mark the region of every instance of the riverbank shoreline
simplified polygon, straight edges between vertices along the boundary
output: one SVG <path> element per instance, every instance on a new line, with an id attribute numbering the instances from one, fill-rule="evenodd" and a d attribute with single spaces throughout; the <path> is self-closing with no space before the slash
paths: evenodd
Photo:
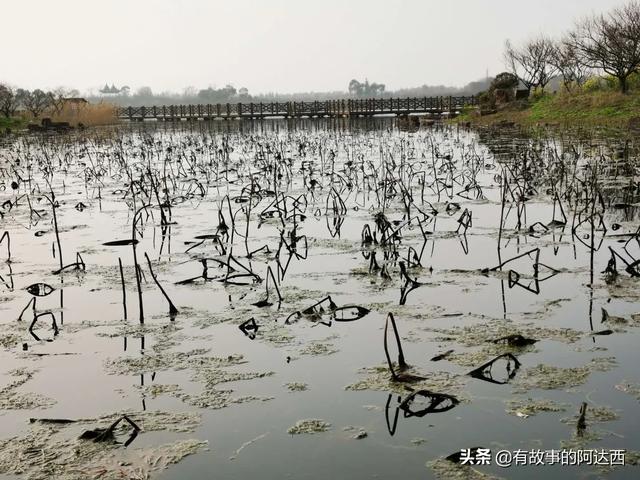
<path id="1" fill-rule="evenodd" d="M 566 127 L 578 126 L 595 127 L 612 127 L 640 131 L 640 92 L 635 92 L 624 94 L 612 91 L 564 93 L 547 94 L 529 99 L 510 102 L 499 106 L 494 113 L 483 115 L 480 109 L 469 110 L 456 117 L 453 122 L 470 122 L 474 125 L 490 125 L 500 123 L 514 123 L 522 126 L 551 125 Z"/>

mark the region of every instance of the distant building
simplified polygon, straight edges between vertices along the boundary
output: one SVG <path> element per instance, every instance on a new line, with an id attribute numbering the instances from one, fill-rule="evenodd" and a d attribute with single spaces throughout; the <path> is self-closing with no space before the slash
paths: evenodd
<path id="1" fill-rule="evenodd" d="M 117 88 L 113 83 L 110 87 L 109 85 L 105 83 L 104 87 L 98 91 L 102 94 L 109 95 L 126 94 L 124 95 L 128 94 L 129 90 L 129 86 L 124 86 L 120 88 Z"/>

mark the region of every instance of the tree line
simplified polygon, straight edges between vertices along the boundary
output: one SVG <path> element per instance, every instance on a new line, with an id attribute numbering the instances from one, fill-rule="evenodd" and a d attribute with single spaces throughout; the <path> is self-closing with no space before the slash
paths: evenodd
<path id="1" fill-rule="evenodd" d="M 590 78 L 603 73 L 616 79 L 620 92 L 628 93 L 630 77 L 640 71 L 640 2 L 634 0 L 624 5 L 599 15 L 592 15 L 576 21 L 574 27 L 557 40 L 545 35 L 539 35 L 519 45 L 514 45 L 507 39 L 504 55 L 506 66 L 527 90 L 539 89 L 543 91 L 554 77 L 560 76 L 565 87 L 569 91 L 581 86 Z"/>
<path id="2" fill-rule="evenodd" d="M 9 85 L 0 83 L 0 113 L 7 118 L 14 116 L 20 108 L 30 113 L 33 117 L 37 117 L 46 112 L 52 115 L 56 115 L 60 113 L 64 107 L 66 101 L 69 97 L 78 96 L 77 90 L 72 90 L 61 88 L 56 89 L 52 91 L 44 91 L 40 89 L 28 90 L 20 88 L 15 89 Z"/>
<path id="3" fill-rule="evenodd" d="M 333 100 L 355 98 L 380 98 L 448 96 L 474 95 L 488 88 L 493 77 L 472 82 L 460 87 L 456 87 L 441 85 L 425 85 L 394 90 L 387 90 L 384 84 L 375 82 L 352 80 L 348 84 L 346 90 L 317 92 L 316 91 L 289 93 L 274 92 L 255 94 L 250 94 L 247 88 L 236 89 L 233 85 L 226 85 L 219 88 L 209 87 L 205 89 L 197 89 L 193 87 L 185 88 L 182 93 L 170 92 L 155 93 L 149 86 L 143 86 L 134 91 L 118 89 L 120 93 L 108 95 L 90 95 L 85 98 L 92 103 L 105 101 L 122 106 L 156 106 L 174 104 L 207 104 L 249 102 L 274 102 L 328 100 Z"/>

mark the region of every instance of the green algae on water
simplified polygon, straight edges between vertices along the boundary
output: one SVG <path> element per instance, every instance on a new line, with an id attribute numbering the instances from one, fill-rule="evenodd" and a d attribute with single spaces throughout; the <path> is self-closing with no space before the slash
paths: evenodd
<path id="1" fill-rule="evenodd" d="M 407 391 L 404 383 L 394 381 L 390 373 L 387 365 L 362 368 L 359 373 L 366 374 L 366 378 L 358 381 L 345 387 L 346 390 L 358 391 L 367 390 L 393 392 L 401 394 L 405 394 Z M 441 371 L 426 373 L 424 379 L 411 385 L 414 390 L 425 389 L 438 392 L 444 392 L 448 393 L 460 391 L 463 384 L 461 376 L 446 372 Z M 406 372 L 407 373 L 416 373 L 411 371 Z"/>
<path id="2" fill-rule="evenodd" d="M 170 465 L 177 463 L 185 457 L 205 450 L 208 443 L 193 439 L 185 439 L 162 445 L 136 448 L 134 443 L 127 448 L 115 443 L 87 441 L 79 438 L 81 432 L 86 428 L 107 427 L 121 414 L 113 414 L 91 419 L 81 419 L 65 423 L 58 423 L 54 421 L 33 419 L 25 435 L 0 441 L 0 474 L 19 475 L 28 480 L 47 480 L 51 479 L 72 480 L 95 478 L 111 480 L 130 479 L 149 479 Z M 141 428 L 142 432 L 151 431 L 164 431 L 185 432 L 192 431 L 200 424 L 200 416 L 195 413 L 141 412 L 129 412 L 131 416 Z"/>
<path id="3" fill-rule="evenodd" d="M 617 365 L 614 357 L 599 357 L 591 360 L 590 364 L 580 367 L 573 367 L 565 368 L 541 364 L 526 369 L 517 375 L 514 384 L 514 393 L 523 393 L 531 389 L 541 389 L 545 390 L 560 389 L 567 389 L 584 384 L 593 371 L 607 372 Z"/>
<path id="4" fill-rule="evenodd" d="M 478 470 L 466 465 L 461 465 L 450 461 L 444 458 L 439 458 L 435 460 L 430 461 L 426 464 L 433 472 L 436 478 L 440 480 L 498 480 L 502 477 L 498 477 L 483 473 Z"/>
<path id="5" fill-rule="evenodd" d="M 319 419 L 304 419 L 296 422 L 296 424 L 289 428 L 287 431 L 290 434 L 313 434 L 325 432 L 331 428 L 331 424 Z"/>
<path id="6" fill-rule="evenodd" d="M 568 405 L 559 403 L 546 399 L 534 399 L 529 398 L 525 399 L 512 399 L 507 402 L 508 407 L 506 410 L 507 413 L 513 415 L 523 418 L 536 415 L 542 412 L 557 412 L 566 411 Z"/>
<path id="7" fill-rule="evenodd" d="M 36 393 L 25 393 L 17 391 L 19 388 L 32 379 L 37 370 L 22 368 L 9 371 L 9 375 L 18 378 L 0 390 L 0 410 L 30 410 L 50 407 L 57 403 L 55 400 Z"/>
<path id="8" fill-rule="evenodd" d="M 308 386 L 306 383 L 298 382 L 290 382 L 283 385 L 291 392 L 299 392 L 308 390 Z"/>

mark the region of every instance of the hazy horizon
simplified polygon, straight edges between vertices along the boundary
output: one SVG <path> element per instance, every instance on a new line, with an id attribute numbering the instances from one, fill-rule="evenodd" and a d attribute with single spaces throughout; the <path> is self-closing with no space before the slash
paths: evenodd
<path id="1" fill-rule="evenodd" d="M 576 19 L 587 14 L 605 11 L 624 2 L 619 0 L 599 0 L 539 1 L 530 9 L 531 3 L 497 0 L 489 3 L 465 0 L 447 2 L 404 0 L 391 3 L 375 0 L 304 2 L 288 0 L 227 2 L 195 0 L 172 2 L 168 0 L 126 2 L 122 0 L 107 2 L 64 0 L 53 2 L 31 0 L 3 5 L 5 37 L 11 45 L 3 51 L 0 81 L 28 89 L 63 86 L 76 88 L 85 93 L 94 92 L 105 84 L 128 85 L 133 91 L 147 85 L 155 92 L 169 91 L 180 92 L 187 87 L 203 88 L 228 84 L 248 88 L 251 93 L 345 91 L 351 78 L 384 83 L 388 90 L 427 85 L 461 86 L 471 81 L 503 71 L 502 52 L 506 38 L 516 43 L 539 33 L 558 35 L 569 29 Z"/>

